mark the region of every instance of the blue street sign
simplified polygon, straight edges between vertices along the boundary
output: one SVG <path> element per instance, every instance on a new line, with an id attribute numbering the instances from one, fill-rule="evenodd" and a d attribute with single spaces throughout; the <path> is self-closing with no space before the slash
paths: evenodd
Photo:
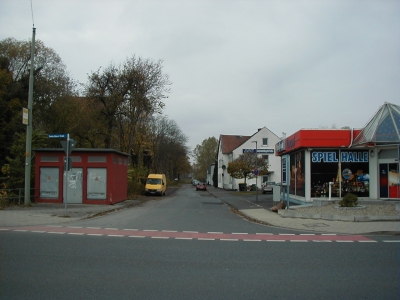
<path id="1" fill-rule="evenodd" d="M 259 170 L 257 169 L 254 170 L 254 175 L 257 176 L 258 176 L 259 172 Z"/>
<path id="2" fill-rule="evenodd" d="M 67 138 L 67 134 L 48 134 L 48 138 Z"/>

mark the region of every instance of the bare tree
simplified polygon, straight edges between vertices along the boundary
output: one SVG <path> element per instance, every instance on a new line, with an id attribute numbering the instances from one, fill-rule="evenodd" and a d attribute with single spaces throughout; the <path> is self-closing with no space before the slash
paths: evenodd
<path id="1" fill-rule="evenodd" d="M 106 124 L 107 131 L 103 141 L 106 148 L 114 147 L 122 151 L 128 152 L 133 148 L 135 136 L 137 131 L 138 125 L 149 116 L 160 113 L 165 105 L 163 101 L 169 91 L 168 87 L 170 84 L 168 76 L 162 73 L 162 62 L 154 62 L 133 56 L 125 61 L 123 65 L 118 67 L 112 64 L 103 70 L 100 69 L 89 76 L 89 82 L 86 86 L 86 96 L 93 99 L 102 105 L 101 113 Z"/>

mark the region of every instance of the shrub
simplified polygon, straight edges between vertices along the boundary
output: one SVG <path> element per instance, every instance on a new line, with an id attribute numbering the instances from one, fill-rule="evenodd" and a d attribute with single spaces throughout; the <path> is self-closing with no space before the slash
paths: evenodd
<path id="1" fill-rule="evenodd" d="M 339 203 L 340 206 L 343 207 L 353 207 L 358 205 L 358 199 L 357 195 L 349 193 L 347 193 Z"/>

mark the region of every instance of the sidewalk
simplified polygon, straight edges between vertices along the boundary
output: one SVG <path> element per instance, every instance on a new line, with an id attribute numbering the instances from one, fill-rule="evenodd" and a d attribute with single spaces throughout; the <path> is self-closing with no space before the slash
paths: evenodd
<path id="1" fill-rule="evenodd" d="M 237 210 L 246 217 L 253 220 L 277 227 L 289 229 L 309 231 L 314 231 L 320 233 L 355 234 L 400 234 L 400 221 L 376 221 L 360 222 L 338 221 L 334 221 L 319 219 L 312 219 L 284 217 L 269 210 L 272 200 L 267 200 L 265 195 L 261 194 L 258 195 L 258 201 L 256 201 L 255 196 L 247 196 L 235 195 L 236 192 L 223 190 L 208 186 L 209 193 Z"/>
<path id="2" fill-rule="evenodd" d="M 125 208 L 135 206 L 141 202 L 138 200 L 126 200 L 126 201 L 114 204 L 115 205 L 98 205 L 76 204 L 67 204 L 67 210 L 64 204 L 34 203 L 30 207 L 18 206 L 11 207 L 4 210 L 0 210 L 0 227 L 36 226 L 37 225 L 51 225 L 62 224 L 113 212 Z"/>

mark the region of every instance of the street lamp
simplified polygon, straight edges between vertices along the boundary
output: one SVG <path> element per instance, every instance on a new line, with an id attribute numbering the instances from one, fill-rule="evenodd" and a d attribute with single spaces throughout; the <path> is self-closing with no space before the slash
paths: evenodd
<path id="1" fill-rule="evenodd" d="M 258 152 L 257 141 L 252 141 L 252 143 L 256 143 L 256 149 L 255 153 L 256 161 L 255 166 L 256 164 L 256 175 L 255 173 L 256 177 L 256 201 L 258 201 L 258 158 L 257 160 L 258 156 L 257 157 Z"/>

